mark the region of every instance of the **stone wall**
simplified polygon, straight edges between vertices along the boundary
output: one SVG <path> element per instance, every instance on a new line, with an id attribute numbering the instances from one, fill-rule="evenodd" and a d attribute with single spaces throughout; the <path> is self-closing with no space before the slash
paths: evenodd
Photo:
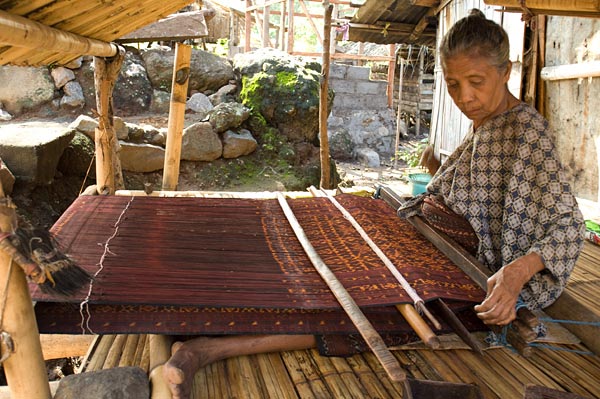
<path id="1" fill-rule="evenodd" d="M 387 81 L 370 79 L 370 68 L 333 63 L 330 68 L 329 85 L 335 92 L 333 107 L 328 120 L 328 133 L 332 158 L 339 160 L 351 160 L 356 159 L 369 166 L 380 166 L 382 162 L 392 157 L 395 142 L 396 122 L 395 111 L 387 106 Z M 405 128 L 401 127 L 401 132 L 405 133 Z"/>

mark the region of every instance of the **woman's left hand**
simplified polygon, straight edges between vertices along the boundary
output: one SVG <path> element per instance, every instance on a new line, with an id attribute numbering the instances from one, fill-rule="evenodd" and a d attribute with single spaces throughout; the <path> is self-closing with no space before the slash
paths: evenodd
<path id="1" fill-rule="evenodd" d="M 476 305 L 474 309 L 477 313 L 478 317 L 486 324 L 491 325 L 506 325 L 513 321 L 516 317 L 516 304 L 522 288 L 531 278 L 536 273 L 543 270 L 544 266 L 540 256 L 535 253 L 530 253 L 504 266 L 494 274 L 487 281 L 487 294 L 486 298 L 480 305 Z"/>

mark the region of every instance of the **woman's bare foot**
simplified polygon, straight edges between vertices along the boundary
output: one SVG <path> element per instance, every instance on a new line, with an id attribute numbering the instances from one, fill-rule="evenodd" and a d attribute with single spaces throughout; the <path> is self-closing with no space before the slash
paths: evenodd
<path id="1" fill-rule="evenodd" d="M 177 342 L 172 345 L 172 356 L 164 366 L 163 372 L 172 394 L 173 399 L 190 399 L 195 374 L 201 368 L 209 364 L 213 361 L 210 356 L 208 343 L 211 338 L 199 338 L 184 342 Z"/>

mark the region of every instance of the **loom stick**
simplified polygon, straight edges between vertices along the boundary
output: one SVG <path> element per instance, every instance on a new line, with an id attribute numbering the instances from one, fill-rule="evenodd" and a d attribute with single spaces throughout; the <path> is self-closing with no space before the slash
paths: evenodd
<path id="1" fill-rule="evenodd" d="M 427 309 L 423 300 L 402 275 L 391 261 L 373 241 L 350 213 L 332 196 L 326 193 L 327 197 L 334 205 L 352 225 L 371 248 L 383 262 L 388 269 L 401 285 L 414 302 L 415 307 L 420 311 L 424 313 L 437 329 L 441 329 L 441 325 Z"/>
<path id="2" fill-rule="evenodd" d="M 410 304 L 397 304 L 396 308 L 423 342 L 433 349 L 439 348 L 440 344 L 439 339 L 416 310 L 414 306 Z M 332 198 L 324 189 L 318 190 L 312 185 L 308 190 L 314 197 L 323 197 Z M 342 208 L 339 208 L 347 219 L 346 214 L 356 222 L 352 217 L 336 200 L 333 204 Z M 363 235 L 363 239 L 369 243 L 373 243 L 375 245 L 365 231 L 366 239 Z M 363 228 L 357 223 L 352 225 L 360 232 Z M 392 265 L 393 269 L 397 271 L 397 269 Z"/>
<path id="3" fill-rule="evenodd" d="M 378 359 L 392 381 L 398 382 L 402 382 L 406 380 L 406 374 L 395 357 L 389 350 L 381 337 L 369 321 L 362 312 L 359 307 L 341 283 L 329 268 L 323 261 L 310 242 L 303 229 L 299 223 L 283 194 L 278 193 L 278 201 L 287 219 L 310 260 L 317 271 L 326 283 L 338 301 L 370 348 Z"/>
<path id="4" fill-rule="evenodd" d="M 477 353 L 481 355 L 483 352 L 479 344 L 473 337 L 466 327 L 462 323 L 458 318 L 441 298 L 436 300 L 431 302 L 431 303 L 443 318 L 463 341 Z"/>

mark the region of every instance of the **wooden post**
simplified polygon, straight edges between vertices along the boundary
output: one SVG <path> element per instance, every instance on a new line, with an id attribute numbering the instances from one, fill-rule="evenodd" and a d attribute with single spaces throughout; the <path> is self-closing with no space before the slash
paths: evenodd
<path id="1" fill-rule="evenodd" d="M 2 363 L 12 399 L 51 399 L 51 394 L 39 336 L 39 332 L 34 314 L 31 298 L 25 276 L 21 268 L 14 263 L 11 257 L 3 252 L 0 252 L 0 303 L 2 315 L 0 320 L 2 333 L 6 333 L 12 342 L 14 348 L 10 350 L 6 337 L 2 343 L 1 348 L 2 356 L 8 352 L 9 357 Z M 0 206 L 4 208 L 0 215 L 0 232 L 13 232 L 14 209 L 9 198 L 5 196 L 0 182 Z"/>
<path id="2" fill-rule="evenodd" d="M 400 53 L 398 53 L 398 58 L 400 62 L 399 80 L 398 101 L 396 124 L 395 150 L 394 153 L 394 167 L 397 167 L 398 155 L 400 135 L 400 130 L 402 118 L 401 119 L 402 105 L 403 82 L 404 70 L 404 63 Z"/>
<path id="3" fill-rule="evenodd" d="M 287 53 L 292 54 L 294 50 L 294 0 L 288 0 L 288 30 Z"/>
<path id="4" fill-rule="evenodd" d="M 122 63 L 125 57 L 125 50 L 121 46 L 117 55 L 111 58 L 94 57 L 94 76 L 96 92 L 96 103 L 98 115 L 98 126 L 95 131 L 96 172 L 97 190 L 98 194 L 113 194 L 118 189 L 124 188 L 119 152 L 120 148 L 114 128 L 112 95 L 115 83 L 120 72 Z"/>
<path id="5" fill-rule="evenodd" d="M 281 4 L 280 21 L 280 26 L 279 37 L 280 47 L 282 51 L 285 51 L 285 34 L 286 28 L 285 30 L 286 24 L 286 2 L 282 0 Z"/>
<path id="6" fill-rule="evenodd" d="M 175 52 L 173 74 L 171 95 L 165 157 L 163 175 L 162 190 L 176 190 L 178 182 L 181 152 L 182 137 L 182 133 L 184 125 L 185 109 L 187 97 L 187 91 L 190 73 L 191 47 L 181 43 L 177 43 Z"/>
<path id="7" fill-rule="evenodd" d="M 331 179 L 331 174 L 327 126 L 328 112 L 328 85 L 330 62 L 329 44 L 331 35 L 331 19 L 333 6 L 327 1 L 325 1 L 326 6 L 324 18 L 324 32 L 325 42 L 323 46 L 322 72 L 321 76 L 320 89 L 319 125 L 320 143 L 320 152 L 321 174 L 320 187 L 327 189 L 332 188 Z"/>
<path id="8" fill-rule="evenodd" d="M 394 87 L 395 75 L 395 67 L 396 61 L 394 59 L 389 61 L 388 66 L 388 84 L 387 88 L 388 106 L 389 108 L 393 108 Z M 395 44 L 389 44 L 389 54 L 391 58 L 395 53 Z"/>
<path id="9" fill-rule="evenodd" d="M 253 4 L 251 4 L 251 0 L 246 0 L 245 21 L 245 46 L 244 51 L 248 53 L 251 49 L 251 35 L 252 23 L 250 11 L 246 10 Z"/>
<path id="10" fill-rule="evenodd" d="M 424 65 L 424 46 L 421 46 L 419 53 L 419 62 L 418 77 L 417 92 L 416 115 L 416 119 L 415 134 L 417 137 L 420 133 L 420 128 L 421 120 L 420 116 L 421 110 L 420 111 L 421 91 L 421 85 L 423 73 Z"/>

